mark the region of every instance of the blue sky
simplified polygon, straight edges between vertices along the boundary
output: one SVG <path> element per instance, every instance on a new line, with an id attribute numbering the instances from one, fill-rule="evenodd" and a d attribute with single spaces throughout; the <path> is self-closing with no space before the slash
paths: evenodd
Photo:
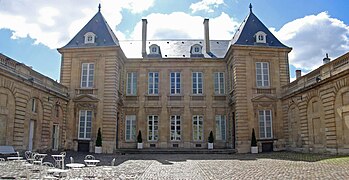
<path id="1" fill-rule="evenodd" d="M 349 51 L 349 17 L 346 13 L 349 3 L 345 0 L 297 0 L 253 0 L 249 1 L 241 0 L 110 0 L 63 0 L 59 1 L 49 0 L 38 0 L 34 1 L 28 0 L 0 0 L 0 52 L 12 58 L 29 66 L 43 74 L 48 76 L 55 80 L 59 80 L 60 61 L 61 57 L 56 49 L 65 45 L 93 16 L 97 11 L 99 2 L 102 6 L 102 13 L 114 31 L 119 40 L 128 39 L 141 39 L 141 18 L 148 18 L 148 39 L 173 39 L 177 38 L 186 39 L 190 38 L 203 39 L 203 30 L 202 23 L 204 18 L 210 18 L 210 39 L 231 39 L 237 28 L 249 12 L 248 5 L 252 3 L 253 11 L 262 22 L 286 45 L 294 49 L 289 55 L 291 78 L 293 78 L 295 69 L 302 69 L 303 72 L 307 72 L 320 66 L 326 52 L 333 59 Z"/>

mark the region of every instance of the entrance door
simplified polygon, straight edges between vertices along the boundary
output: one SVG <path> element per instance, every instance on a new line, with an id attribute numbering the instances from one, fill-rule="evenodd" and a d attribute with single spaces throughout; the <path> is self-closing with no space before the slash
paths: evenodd
<path id="1" fill-rule="evenodd" d="M 32 151 L 33 147 L 33 143 L 34 133 L 35 122 L 34 120 L 30 120 L 29 127 L 29 139 L 28 150 L 31 151 Z"/>
<path id="2" fill-rule="evenodd" d="M 58 151 L 59 145 L 59 126 L 60 125 L 57 124 L 53 125 L 52 141 L 52 149 L 56 151 L 57 149 Z"/>

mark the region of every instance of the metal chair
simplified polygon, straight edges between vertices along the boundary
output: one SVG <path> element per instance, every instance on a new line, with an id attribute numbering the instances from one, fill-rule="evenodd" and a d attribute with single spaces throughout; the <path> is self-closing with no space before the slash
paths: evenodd
<path id="1" fill-rule="evenodd" d="M 95 160 L 95 157 L 92 155 L 87 155 L 86 157 L 85 155 L 85 160 Z"/>
<path id="2" fill-rule="evenodd" d="M 74 163 L 74 158 L 72 157 L 70 157 L 70 163 Z"/>

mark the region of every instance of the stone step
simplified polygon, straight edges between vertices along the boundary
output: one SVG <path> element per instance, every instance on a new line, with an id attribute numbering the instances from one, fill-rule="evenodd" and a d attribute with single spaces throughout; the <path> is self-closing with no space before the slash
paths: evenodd
<path id="1" fill-rule="evenodd" d="M 234 149 L 210 149 L 212 150 L 206 149 L 194 149 L 174 148 L 157 148 L 159 149 L 151 148 L 145 148 L 143 149 L 119 149 L 115 151 L 115 153 L 126 154 L 232 154 L 236 153 L 236 150 Z"/>

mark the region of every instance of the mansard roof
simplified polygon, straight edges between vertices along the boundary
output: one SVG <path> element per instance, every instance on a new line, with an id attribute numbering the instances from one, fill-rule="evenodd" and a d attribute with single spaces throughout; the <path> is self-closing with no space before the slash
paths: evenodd
<path id="1" fill-rule="evenodd" d="M 149 54 L 149 47 L 154 44 L 159 45 L 161 52 L 161 58 L 192 58 L 190 50 L 192 46 L 198 44 L 202 46 L 202 50 L 203 58 L 224 58 L 227 52 L 229 46 L 230 40 L 210 40 L 210 52 L 206 52 L 204 40 L 175 40 L 149 40 L 146 42 L 147 48 L 147 54 Z M 124 41 L 120 41 L 120 45 L 126 57 L 133 59 L 143 58 L 141 53 L 142 47 L 142 40 L 126 40 Z M 152 58 L 149 55 L 148 58 Z"/>
<path id="2" fill-rule="evenodd" d="M 269 30 L 256 16 L 252 11 L 252 7 L 250 4 L 250 12 L 249 14 L 244 20 L 237 31 L 236 32 L 231 41 L 232 46 L 233 45 L 254 46 L 256 46 L 277 47 L 278 48 L 289 48 L 280 42 Z M 258 32 L 261 31 L 265 33 L 266 35 L 266 43 L 256 43 L 255 38 L 256 33 Z"/>
<path id="3" fill-rule="evenodd" d="M 115 46 L 119 46 L 119 42 L 117 38 L 108 24 L 101 13 L 99 8 L 99 10 L 93 18 L 86 24 L 70 42 L 65 46 L 62 48 L 72 48 L 91 47 L 96 47 Z M 96 35 L 94 43 L 85 43 L 85 34 L 89 32 L 91 32 Z"/>

